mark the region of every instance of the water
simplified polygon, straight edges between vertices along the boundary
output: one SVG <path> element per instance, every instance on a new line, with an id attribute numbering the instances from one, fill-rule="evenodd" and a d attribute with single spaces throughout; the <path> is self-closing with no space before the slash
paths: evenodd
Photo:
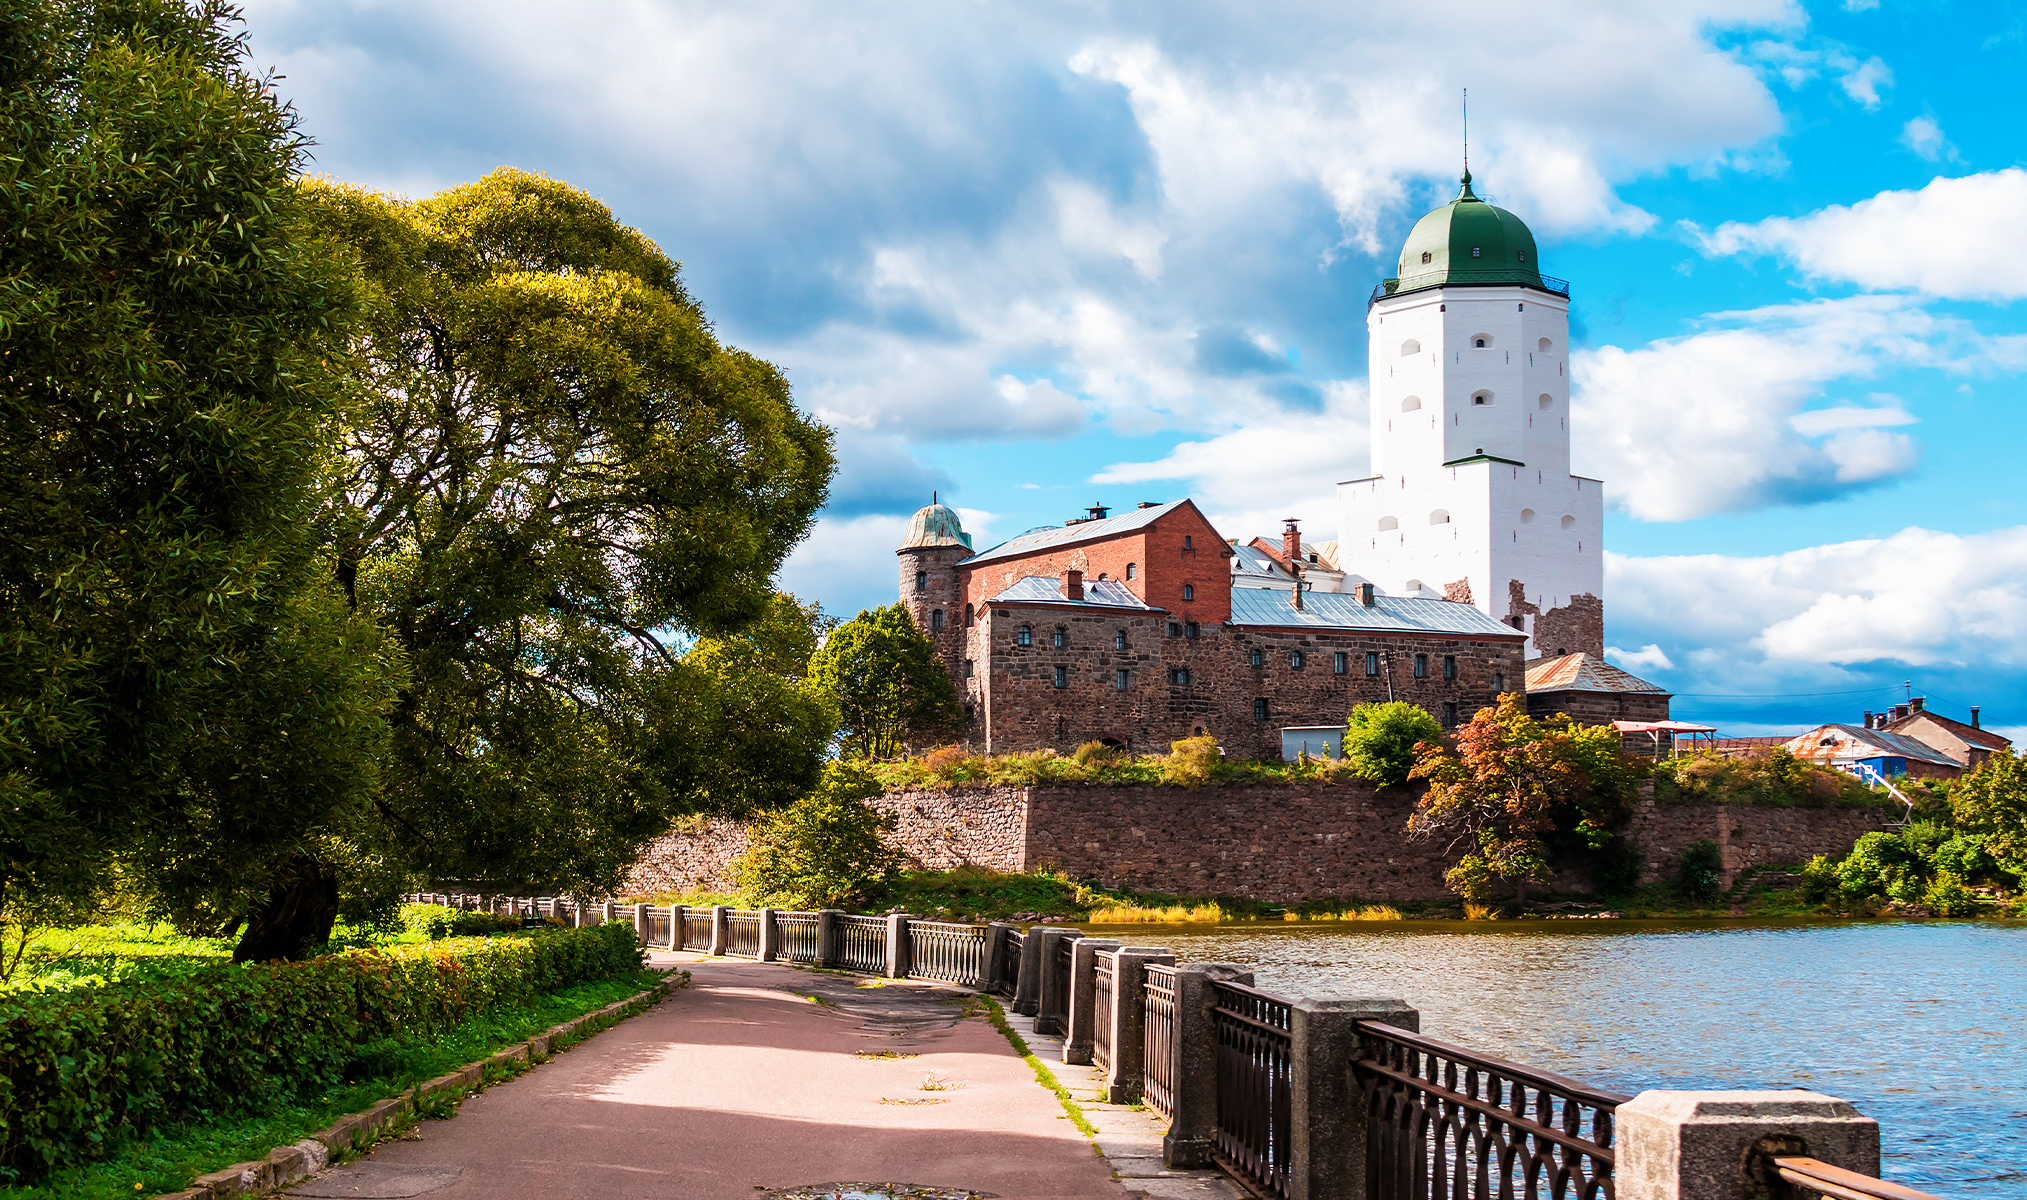
<path id="1" fill-rule="evenodd" d="M 1951 1197 L 2027 1195 L 2027 921 L 1832 922 L 1535 922 L 1473 926 L 1428 922 L 1091 928 L 1093 934 L 1172 948 L 1181 962 L 1228 961 L 1252 966 L 1261 988 L 1289 996 L 1398 996 L 1421 1009 L 1423 1033 L 1482 1052 L 1572 1076 L 1608 1090 L 1805 1088 L 1841 1097 L 1881 1123 L 1885 1178 Z"/>

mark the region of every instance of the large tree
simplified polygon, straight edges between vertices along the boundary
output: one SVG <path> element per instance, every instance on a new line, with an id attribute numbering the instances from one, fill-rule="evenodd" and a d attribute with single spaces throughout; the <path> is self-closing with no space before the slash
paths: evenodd
<path id="1" fill-rule="evenodd" d="M 373 625 L 351 617 L 318 564 L 315 523 L 329 422 L 342 397 L 338 333 L 352 300 L 349 279 L 307 238 L 295 178 L 303 148 L 293 113 L 248 69 L 232 10 L 220 3 L 161 0 L 43 0 L 0 10 L 0 498 L 0 895 L 12 915 L 96 890 L 115 872 L 157 908 L 230 924 L 269 895 L 295 886 L 315 845 L 349 820 L 371 787 L 389 673 Z"/>
<path id="2" fill-rule="evenodd" d="M 904 752 L 910 743 L 954 733 L 960 726 L 959 699 L 944 665 L 905 607 L 897 603 L 864 611 L 832 631 L 810 664 L 811 677 L 835 702 L 840 722 L 839 739 L 844 756 L 855 758 L 892 758 Z"/>
<path id="3" fill-rule="evenodd" d="M 437 878 L 485 889 L 609 890 L 641 846 L 682 813 L 780 804 L 815 783 L 829 732 L 828 708 L 753 637 L 808 646 L 810 615 L 772 592 L 774 570 L 809 529 L 833 468 L 828 431 L 800 415 L 774 366 L 720 343 L 668 256 L 582 191 L 537 175 L 502 168 L 478 182 L 413 202 L 328 183 L 307 187 L 324 229 L 355 253 L 366 311 L 353 345 L 363 380 L 343 437 L 343 473 L 331 516 L 338 579 L 351 603 L 383 625 L 403 650 L 410 676 L 393 711 L 393 746 L 365 839 L 376 854 Z"/>

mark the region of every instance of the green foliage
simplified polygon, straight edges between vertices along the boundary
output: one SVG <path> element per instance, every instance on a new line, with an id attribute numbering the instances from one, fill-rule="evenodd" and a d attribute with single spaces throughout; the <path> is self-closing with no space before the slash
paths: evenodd
<path id="1" fill-rule="evenodd" d="M 234 10 L 215 0 L 48 1 L 8 6 L 0 27 L 0 331 L 0 845 L 0 892 L 17 927 L 44 898 L 89 896 L 116 869 L 159 910 L 215 922 L 247 910 L 293 872 L 302 847 L 352 819 L 372 792 L 395 671 L 374 625 L 349 613 L 320 562 L 319 505 L 331 426 L 345 399 L 343 331 L 355 304 L 346 270 L 311 237 L 293 180 L 304 155 L 295 115 L 250 69 Z"/>
<path id="2" fill-rule="evenodd" d="M 1957 780 L 1950 794 L 1952 816 L 1959 829 L 1981 837 L 1980 849 L 1999 870 L 2019 880 L 2027 877 L 2027 760 L 2009 751 L 1991 755 L 1980 767 Z"/>
<path id="3" fill-rule="evenodd" d="M 1224 759 L 1215 737 L 1203 736 L 1175 741 L 1171 745 L 1171 752 L 1160 766 L 1162 782 L 1171 786 L 1179 786 L 1192 790 L 1212 781 Z"/>
<path id="4" fill-rule="evenodd" d="M 1722 896 L 1720 870 L 1722 865 L 1720 849 L 1714 840 L 1700 839 L 1687 845 L 1679 858 L 1676 884 L 1678 892 L 1687 900 L 1702 907 L 1716 903 Z"/>
<path id="5" fill-rule="evenodd" d="M 947 669 L 904 606 L 898 603 L 866 610 L 834 629 L 809 664 L 811 677 L 832 700 L 838 713 L 840 750 L 847 758 L 888 759 L 901 755 L 908 744 L 956 731 L 962 723 L 959 702 Z"/>
<path id="6" fill-rule="evenodd" d="M 1739 757 L 1727 757 L 1704 751 L 1656 763 L 1657 798 L 1683 802 L 1784 807 L 1864 807 L 1896 804 L 1890 797 L 1875 793 L 1856 778 L 1834 770 L 1813 766 L 1793 756 L 1786 748 L 1776 746 Z"/>
<path id="7" fill-rule="evenodd" d="M 732 865 L 739 888 L 752 902 L 808 910 L 849 906 L 889 883 L 900 866 L 902 856 L 881 837 L 892 827 L 893 819 L 865 802 L 882 790 L 876 778 L 842 762 L 827 769 L 822 784 L 808 796 L 776 812 L 762 815 L 750 826 L 751 849 Z"/>
<path id="8" fill-rule="evenodd" d="M 638 970 L 643 960 L 630 926 L 614 923 L 582 929 L 540 932 L 530 936 L 451 940 L 389 951 L 350 951 L 299 964 L 215 968 L 181 980 L 12 997 L 0 1004 L 0 1171 L 30 1181 L 59 1166 L 104 1156 L 120 1140 L 193 1113 L 252 1112 L 342 1080 L 363 1043 L 390 1033 L 448 1029 L 468 1017 L 582 981 L 617 977 Z"/>
<path id="9" fill-rule="evenodd" d="M 1405 702 L 1359 703 L 1350 713 L 1343 741 L 1343 755 L 1354 774 L 1387 787 L 1405 785 L 1417 760 L 1418 747 L 1423 743 L 1441 743 L 1441 725 L 1423 707 Z"/>
<path id="10" fill-rule="evenodd" d="M 1987 835 L 1961 833 L 1934 821 L 1913 821 L 1898 833 L 1872 832 L 1862 835 L 1847 856 L 1834 864 L 1819 856 L 1804 869 L 1805 889 L 1811 901 L 1850 910 L 1888 902 L 1927 909 L 1945 917 L 1973 912 L 1980 902 L 1967 883 L 1974 878 L 1991 879 L 2003 875 L 2003 867 L 1986 852 Z"/>
<path id="11" fill-rule="evenodd" d="M 399 916 L 402 926 L 409 931 L 432 940 L 440 940 L 451 937 L 469 937 L 519 931 L 523 926 L 522 917 L 460 909 L 439 905 L 413 903 L 401 905 Z"/>

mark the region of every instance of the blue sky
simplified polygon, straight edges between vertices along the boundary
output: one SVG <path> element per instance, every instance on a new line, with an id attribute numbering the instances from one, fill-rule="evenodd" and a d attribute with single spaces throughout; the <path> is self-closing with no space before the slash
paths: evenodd
<path id="1" fill-rule="evenodd" d="M 2027 29 L 2010 6 L 1913 0 L 1368 4 L 712 4 L 252 0 L 246 7 L 256 61 L 276 67 L 316 143 L 315 170 L 383 190 L 424 195 L 509 163 L 581 185 L 676 256 L 724 338 L 782 365 L 804 406 L 837 429 L 842 466 L 825 519 L 784 570 L 784 585 L 842 615 L 892 598 L 898 532 L 936 488 L 985 544 L 1105 504 L 1194 496 L 1229 537 L 1271 534 L 1292 514 L 1315 536 L 1333 536 L 1332 483 L 1366 472 L 1364 300 L 1417 216 L 1455 192 L 1459 89 L 1472 89 L 1472 163 L 1479 190 L 1531 223 L 1547 271 L 1572 281 L 1575 469 L 1607 481 L 1607 641 L 1617 662 L 1678 692 L 1675 713 L 1746 734 L 1847 719 L 1912 690 L 1954 716 L 1979 703 L 1989 725 L 2027 728 L 2027 508 L 2019 483 L 2027 361 L 2027 184 L 2010 100 L 2027 66 Z"/>

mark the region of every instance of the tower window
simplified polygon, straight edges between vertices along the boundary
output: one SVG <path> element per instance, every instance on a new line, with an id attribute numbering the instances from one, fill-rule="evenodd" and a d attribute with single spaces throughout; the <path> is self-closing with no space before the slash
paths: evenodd
<path id="1" fill-rule="evenodd" d="M 1419 397 L 1413 396 L 1409 396 L 1402 401 L 1400 407 L 1400 411 L 1404 413 L 1409 412 L 1418 411 L 1422 408 L 1422 403 Z"/>
<path id="2" fill-rule="evenodd" d="M 1067 667 L 1062 665 L 1054 666 L 1053 685 L 1059 689 L 1066 688 L 1068 683 L 1067 672 Z"/>
<path id="3" fill-rule="evenodd" d="M 1257 648 L 1250 650 L 1249 659 L 1249 666 L 1257 668 L 1264 666 L 1264 650 Z"/>
<path id="4" fill-rule="evenodd" d="M 1197 622 L 1186 622 L 1184 625 L 1184 636 L 1188 639 L 1194 639 L 1198 637 L 1200 628 Z"/>
<path id="5" fill-rule="evenodd" d="M 1421 255 L 1421 263 L 1425 265 L 1432 263 L 1432 252 L 1424 251 Z"/>
<path id="6" fill-rule="evenodd" d="M 1291 651 L 1289 656 L 1290 668 L 1297 670 L 1303 669 L 1304 657 L 1303 652 L 1299 649 Z"/>
<path id="7" fill-rule="evenodd" d="M 1526 252 L 1523 250 L 1517 252 L 1517 260 L 1521 262 L 1526 262 Z"/>
<path id="8" fill-rule="evenodd" d="M 1348 673 L 1349 653 L 1340 651 L 1335 653 L 1333 657 L 1333 674 L 1344 675 Z"/>
<path id="9" fill-rule="evenodd" d="M 1188 550 L 1193 549 L 1193 535 L 1185 535 L 1183 541 L 1183 549 Z"/>
<path id="10" fill-rule="evenodd" d="M 1123 692 L 1129 690 L 1130 671 L 1122 669 L 1115 672 L 1115 690 Z"/>
<path id="11" fill-rule="evenodd" d="M 931 628 L 932 632 L 939 632 L 944 629 L 945 621 L 943 610 L 938 609 L 931 612 Z"/>
<path id="12" fill-rule="evenodd" d="M 1365 674 L 1369 677 L 1377 677 L 1380 673 L 1380 654 L 1375 651 L 1368 651 L 1365 656 Z"/>
<path id="13" fill-rule="evenodd" d="M 919 591 L 926 590 L 928 582 L 928 573 L 925 571 L 918 571 L 915 576 L 915 590 Z"/>
<path id="14" fill-rule="evenodd" d="M 1398 528 L 1398 519 L 1392 516 L 1386 516 L 1379 519 L 1377 526 L 1378 531 L 1390 531 Z"/>
<path id="15" fill-rule="evenodd" d="M 1471 255 L 1474 259 L 1482 257 L 1482 248 L 1478 246 L 1472 247 Z"/>
<path id="16" fill-rule="evenodd" d="M 965 610 L 965 626 L 968 628 L 973 627 L 975 623 L 975 610 L 973 605 L 967 604 Z"/>
<path id="17" fill-rule="evenodd" d="M 1260 698 L 1253 701 L 1254 720 L 1263 722 L 1269 719 L 1268 700 Z"/>
<path id="18" fill-rule="evenodd" d="M 1573 530 L 1575 523 L 1575 518 L 1571 515 L 1565 515 L 1560 518 L 1560 527 L 1564 530 Z"/>
<path id="19" fill-rule="evenodd" d="M 1456 656 L 1444 656 L 1444 677 L 1447 682 L 1455 682 L 1458 677 L 1458 668 Z"/>
<path id="20" fill-rule="evenodd" d="M 1532 524 L 1536 519 L 1536 512 L 1530 508 L 1523 508 L 1519 515 L 1520 522 L 1524 524 Z"/>
<path id="21" fill-rule="evenodd" d="M 1401 353 L 1403 357 L 1420 353 L 1421 347 L 1418 340 L 1410 339 L 1403 342 L 1401 348 Z"/>
<path id="22" fill-rule="evenodd" d="M 1471 401 L 1474 406 L 1490 406 L 1493 402 L 1493 394 L 1488 391 L 1480 391 L 1472 395 Z"/>
<path id="23" fill-rule="evenodd" d="M 1441 509 L 1431 511 L 1429 518 L 1429 524 L 1436 525 L 1450 523 L 1451 518 L 1449 513 L 1445 510 Z"/>
<path id="24" fill-rule="evenodd" d="M 1051 631 L 1051 643 L 1053 648 L 1064 648 L 1067 643 L 1067 630 L 1058 626 Z"/>
<path id="25" fill-rule="evenodd" d="M 1445 702 L 1443 706 L 1443 713 L 1442 722 L 1445 727 L 1455 727 L 1458 723 L 1458 705 L 1454 702 Z"/>
<path id="26" fill-rule="evenodd" d="M 1126 566 L 1125 573 L 1125 578 L 1130 581 L 1137 578 L 1137 564 L 1129 562 Z"/>
<path id="27" fill-rule="evenodd" d="M 1114 644 L 1115 650 L 1126 650 L 1128 647 L 1128 636 L 1125 630 L 1120 630 L 1115 633 Z"/>
<path id="28" fill-rule="evenodd" d="M 1495 672 L 1494 677 L 1494 689 L 1495 693 L 1505 693 L 1503 672 Z"/>
<path id="29" fill-rule="evenodd" d="M 1030 646 L 1032 642 L 1032 631 L 1029 625 L 1021 625 L 1016 629 L 1015 644 L 1022 647 Z"/>
<path id="30" fill-rule="evenodd" d="M 1194 599 L 1194 588 L 1192 584 L 1184 584 L 1182 590 L 1182 599 L 1185 601 L 1190 601 Z"/>
<path id="31" fill-rule="evenodd" d="M 967 658 L 965 661 L 964 674 L 965 678 L 970 678 L 974 676 L 975 672 L 975 660 Z"/>
<path id="32" fill-rule="evenodd" d="M 1167 634 L 1171 637 L 1178 637 L 1182 636 L 1182 625 L 1178 622 L 1167 622 Z"/>
<path id="33" fill-rule="evenodd" d="M 1550 350 L 1553 344 L 1551 339 L 1544 337 L 1539 339 L 1538 344 L 1538 350 L 1542 352 L 1546 352 Z"/>
<path id="34" fill-rule="evenodd" d="M 1413 673 L 1415 678 L 1426 678 L 1428 671 L 1428 656 L 1424 654 L 1414 654 Z"/>
<path id="35" fill-rule="evenodd" d="M 1481 337 L 1474 339 L 1474 348 L 1485 348 L 1487 344 L 1486 340 Z"/>
<path id="36" fill-rule="evenodd" d="M 1553 397 L 1549 394 L 1543 393 L 1538 398 L 1538 405 L 1540 409 L 1547 410 L 1553 407 Z"/>
<path id="37" fill-rule="evenodd" d="M 1190 672 L 1186 669 L 1179 668 L 1168 671 L 1169 685 L 1179 687 L 1186 687 L 1190 685 Z"/>

